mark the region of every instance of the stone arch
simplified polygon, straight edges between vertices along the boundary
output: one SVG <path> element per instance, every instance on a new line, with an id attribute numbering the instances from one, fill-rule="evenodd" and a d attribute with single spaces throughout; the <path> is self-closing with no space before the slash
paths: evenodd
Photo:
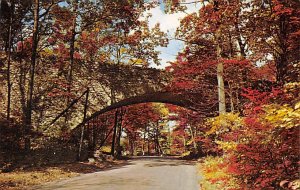
<path id="1" fill-rule="evenodd" d="M 77 126 L 81 126 L 83 125 L 94 118 L 102 114 L 115 109 L 126 106 L 138 104 L 143 103 L 157 102 L 158 103 L 165 103 L 174 105 L 188 109 L 192 111 L 199 111 L 192 107 L 193 103 L 182 95 L 180 94 L 176 94 L 169 92 L 157 92 L 157 93 L 138 95 L 140 96 L 131 97 L 120 101 L 106 107 L 98 111 L 94 112 L 91 116 L 87 118 L 81 123 Z"/>

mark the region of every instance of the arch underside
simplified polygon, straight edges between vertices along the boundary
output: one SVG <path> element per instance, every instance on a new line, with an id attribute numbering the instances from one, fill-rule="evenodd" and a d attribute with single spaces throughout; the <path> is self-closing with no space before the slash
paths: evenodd
<path id="1" fill-rule="evenodd" d="M 168 92 L 157 92 L 159 93 L 146 94 L 128 98 L 115 103 L 100 110 L 93 113 L 90 117 L 86 118 L 83 122 L 78 125 L 81 126 L 100 115 L 115 109 L 127 106 L 143 103 L 148 103 L 152 102 L 161 103 L 165 103 L 174 105 L 188 109 L 192 111 L 194 111 L 198 112 L 200 110 L 198 110 L 193 107 L 194 103 L 190 100 L 181 94 L 176 94 Z"/>

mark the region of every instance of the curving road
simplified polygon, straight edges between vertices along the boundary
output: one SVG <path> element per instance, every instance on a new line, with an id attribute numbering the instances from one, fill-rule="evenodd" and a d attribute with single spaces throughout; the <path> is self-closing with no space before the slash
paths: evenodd
<path id="1" fill-rule="evenodd" d="M 63 181 L 35 187 L 34 190 L 106 190 L 199 190 L 197 173 L 195 163 L 191 162 L 173 159 L 153 158 L 145 158 L 141 159 L 134 159 L 130 161 L 128 165 L 118 168 L 89 174 L 85 174 L 80 176 Z"/>

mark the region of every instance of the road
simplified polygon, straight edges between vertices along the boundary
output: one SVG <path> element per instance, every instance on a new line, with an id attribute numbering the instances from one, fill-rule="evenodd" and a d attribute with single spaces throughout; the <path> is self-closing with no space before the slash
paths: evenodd
<path id="1" fill-rule="evenodd" d="M 172 159 L 154 158 L 144 158 L 142 159 L 136 159 L 129 161 L 128 165 L 113 169 L 89 174 L 86 174 L 66 180 L 41 186 L 38 186 L 32 189 L 47 190 L 199 190 L 197 173 L 196 168 L 194 163 L 186 161 Z"/>

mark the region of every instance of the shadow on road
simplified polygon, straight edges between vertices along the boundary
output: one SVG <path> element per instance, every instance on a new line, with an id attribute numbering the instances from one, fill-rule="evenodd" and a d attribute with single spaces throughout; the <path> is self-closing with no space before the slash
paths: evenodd
<path id="1" fill-rule="evenodd" d="M 101 171 L 107 171 L 117 169 L 123 168 L 123 167 L 131 165 L 135 165 L 135 164 L 126 160 L 127 161 L 124 161 L 121 163 L 113 165 L 112 166 L 101 169 Z"/>
<path id="2" fill-rule="evenodd" d="M 147 167 L 155 167 L 168 166 L 172 166 L 189 165 L 195 165 L 196 162 L 195 161 L 185 160 L 181 160 L 177 158 L 179 157 L 170 157 L 172 156 L 167 157 L 151 156 L 139 156 L 137 157 L 132 157 L 131 160 L 145 160 L 145 161 L 149 160 L 150 161 L 151 159 L 151 163 L 145 163 L 144 166 Z"/>
<path id="3" fill-rule="evenodd" d="M 150 164 L 146 164 L 143 166 L 148 167 L 155 167 L 170 166 L 174 166 L 189 165 L 195 165 L 195 163 L 191 161 L 180 161 L 169 163 L 171 162 L 160 160 L 156 160 L 156 161 Z"/>
<path id="4" fill-rule="evenodd" d="M 46 167 L 38 167 L 30 168 L 25 171 L 29 171 L 40 172 L 48 173 L 49 168 L 54 169 L 56 168 L 64 172 L 68 172 L 67 173 L 71 172 L 81 174 L 93 173 L 95 172 L 112 170 L 122 168 L 125 166 L 131 165 L 135 164 L 128 161 L 122 160 L 123 161 L 118 161 L 110 162 L 106 161 L 106 162 L 97 162 L 92 164 L 84 162 L 71 163 L 61 164 L 57 164 L 49 165 Z"/>

